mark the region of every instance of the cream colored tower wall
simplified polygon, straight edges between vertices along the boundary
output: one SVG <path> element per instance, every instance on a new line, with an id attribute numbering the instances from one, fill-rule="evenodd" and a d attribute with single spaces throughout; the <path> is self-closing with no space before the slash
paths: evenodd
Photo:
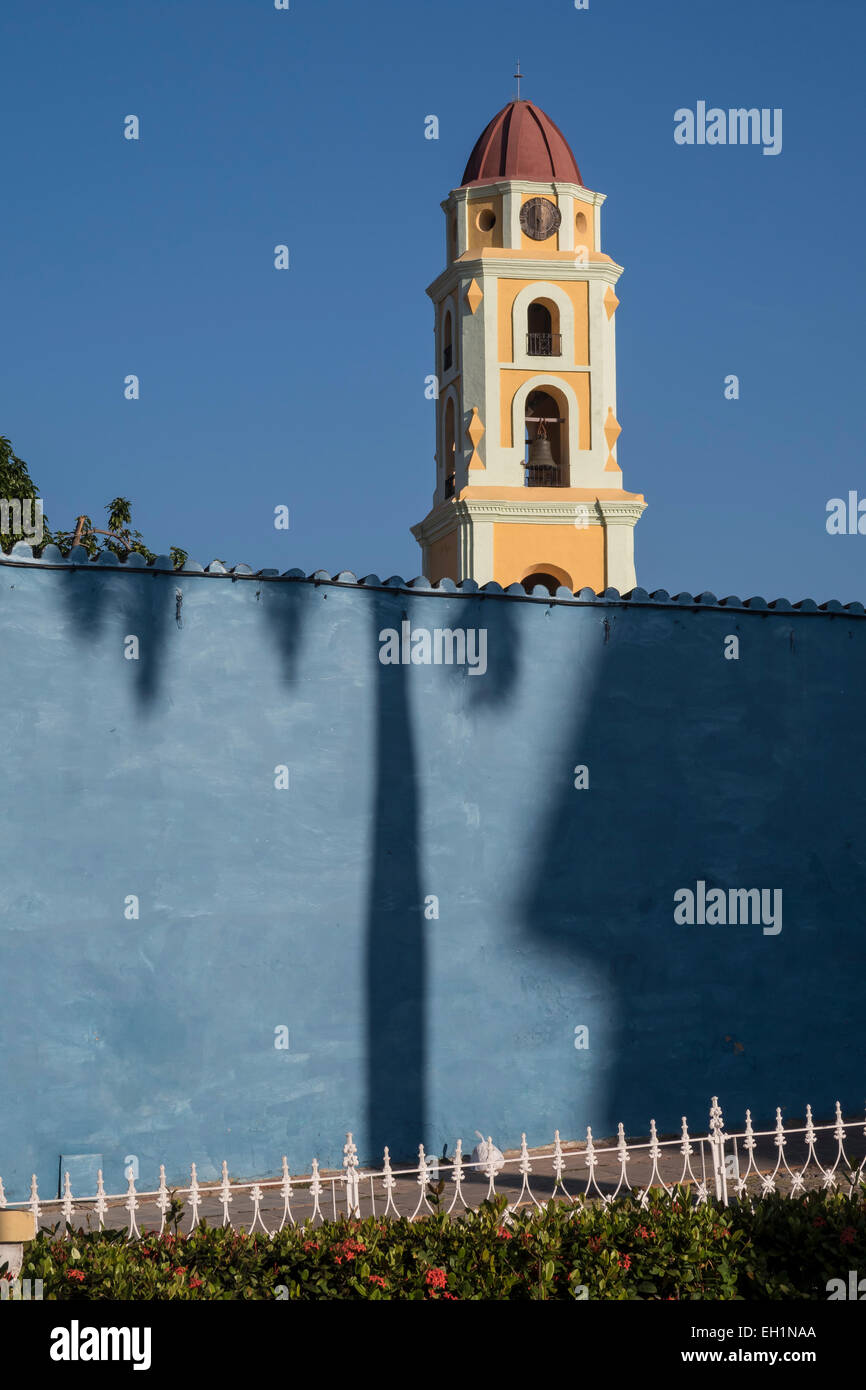
<path id="1" fill-rule="evenodd" d="M 460 317 L 461 352 L 464 365 L 463 376 L 464 413 L 461 425 L 462 441 L 458 448 L 463 450 L 462 469 L 458 468 L 457 482 L 458 490 L 469 482 L 468 464 L 473 452 L 473 446 L 466 432 L 471 418 L 471 406 L 477 407 L 485 432 L 478 446 L 478 453 L 483 463 L 486 457 L 488 442 L 488 421 L 487 406 L 492 391 L 486 348 L 489 332 L 490 301 L 495 314 L 495 298 L 488 274 L 484 271 L 479 275 L 462 274 L 458 295 L 458 310 Z M 474 278 L 482 292 L 483 298 L 473 314 L 466 296 Z M 486 478 L 486 472 L 478 472 L 475 476 L 482 481 Z"/>
<path id="2" fill-rule="evenodd" d="M 599 501 L 598 506 L 603 515 L 605 528 L 605 587 L 615 588 L 621 593 L 627 593 L 637 585 L 634 560 L 634 528 L 644 508 L 642 504 Z"/>
<path id="3" fill-rule="evenodd" d="M 604 472 L 609 449 L 603 431 L 608 405 L 614 406 L 615 402 L 610 396 L 612 389 L 609 344 L 609 323 L 603 301 L 608 284 L 595 280 L 589 284 L 589 312 L 590 358 L 592 367 L 591 416 L 591 481 L 581 485 L 606 487 L 621 486 L 620 476 Z"/>
<path id="4" fill-rule="evenodd" d="M 444 500 L 444 483 L 446 467 L 445 448 L 445 411 L 449 397 L 454 400 L 456 434 L 459 454 L 459 438 L 462 409 L 460 394 L 461 358 L 460 325 L 456 294 L 452 292 L 444 295 L 435 306 L 435 373 L 438 383 L 438 398 L 435 403 L 436 428 L 435 436 L 436 475 L 434 497 L 434 505 Z M 444 371 L 443 360 L 446 316 L 450 313 L 451 318 L 452 364 L 450 370 Z"/>
<path id="5" fill-rule="evenodd" d="M 460 571 L 458 581 L 468 578 L 473 578 L 481 585 L 491 581 L 494 573 L 494 530 L 492 522 L 481 521 L 473 517 L 463 517 L 461 521 L 459 533 L 460 537 L 459 554 Z"/>

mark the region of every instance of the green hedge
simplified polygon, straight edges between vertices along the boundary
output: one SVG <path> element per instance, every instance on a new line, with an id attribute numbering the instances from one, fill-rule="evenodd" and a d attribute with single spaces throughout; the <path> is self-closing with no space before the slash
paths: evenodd
<path id="1" fill-rule="evenodd" d="M 684 1191 L 670 1197 L 654 1190 L 645 1209 L 630 1195 L 605 1208 L 598 1204 L 522 1210 L 503 1225 L 504 1197 L 456 1221 L 439 1214 L 416 1221 L 367 1219 L 285 1229 L 272 1238 L 201 1225 L 190 1237 L 168 1233 L 127 1243 L 123 1231 L 75 1232 L 63 1240 L 54 1232 L 41 1233 L 26 1249 L 22 1278 L 43 1279 L 43 1298 L 62 1300 L 220 1299 L 568 1299 L 641 1300 L 826 1299 L 829 1279 L 847 1280 L 849 1269 L 866 1276 L 866 1189 L 851 1197 L 815 1192 L 795 1199 L 771 1195 L 741 1207 L 691 1206 Z"/>

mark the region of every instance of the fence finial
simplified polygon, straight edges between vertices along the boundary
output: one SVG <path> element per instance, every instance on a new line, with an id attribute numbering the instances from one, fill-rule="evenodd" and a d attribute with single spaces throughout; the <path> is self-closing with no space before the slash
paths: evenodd
<path id="1" fill-rule="evenodd" d="M 104 1187 L 103 1176 L 103 1172 L 101 1168 L 97 1171 L 97 1190 L 95 1206 L 95 1211 L 98 1217 L 100 1230 L 104 1229 L 104 1219 L 108 1209 Z"/>
<path id="2" fill-rule="evenodd" d="M 159 1185 L 156 1205 L 161 1214 L 161 1222 L 159 1234 L 162 1235 L 165 1225 L 166 1218 L 170 1205 L 170 1201 L 166 1182 L 164 1165 L 160 1165 L 159 1174 Z"/>
<path id="3" fill-rule="evenodd" d="M 261 1185 L 256 1183 L 252 1185 L 250 1199 L 253 1203 L 254 1211 L 249 1233 L 252 1234 L 255 1229 L 257 1224 L 260 1224 L 265 1235 L 269 1235 L 260 1214 L 260 1206 L 263 1194 Z"/>
<path id="4" fill-rule="evenodd" d="M 693 1147 L 690 1142 L 690 1137 L 688 1131 L 687 1120 L 687 1116 L 682 1116 L 681 1139 L 680 1153 L 687 1158 L 694 1152 Z"/>
<path id="5" fill-rule="evenodd" d="M 433 1210 L 428 1201 L 427 1192 L 430 1176 L 427 1157 L 422 1143 L 418 1151 L 418 1176 L 416 1181 L 420 1189 L 419 1199 L 410 1219 L 415 1220 L 423 1206 L 432 1214 Z"/>
<path id="6" fill-rule="evenodd" d="M 135 1217 L 135 1213 L 139 1205 L 137 1199 L 133 1173 L 133 1167 L 131 1164 L 128 1170 L 129 1173 L 127 1195 L 125 1206 L 129 1216 L 129 1226 L 127 1240 L 131 1241 L 134 1237 L 140 1237 Z"/>
<path id="7" fill-rule="evenodd" d="M 197 1174 L 196 1163 L 191 1163 L 191 1178 L 188 1202 L 192 1213 L 189 1234 L 194 1229 L 198 1221 L 198 1209 L 201 1203 L 201 1199 Z"/>
<path id="8" fill-rule="evenodd" d="M 315 1157 L 312 1161 L 310 1192 L 314 1200 L 314 1205 L 311 1220 L 315 1222 L 316 1214 L 323 1223 L 324 1219 L 320 1206 L 320 1198 L 323 1190 L 323 1186 L 320 1178 L 318 1161 Z"/>
<path id="9" fill-rule="evenodd" d="M 61 1207 L 61 1211 L 64 1223 L 64 1232 L 67 1225 L 71 1225 L 74 1214 L 74 1209 L 73 1200 L 70 1183 L 70 1173 L 65 1171 L 63 1201 Z"/>
<path id="10" fill-rule="evenodd" d="M 390 1209 L 396 1218 L 400 1215 L 394 1202 L 393 1192 L 397 1185 L 396 1180 L 393 1175 L 389 1148 L 385 1145 L 383 1160 L 382 1182 L 386 1195 L 386 1203 L 383 1216 L 387 1216 Z"/>
<path id="11" fill-rule="evenodd" d="M 510 1222 L 510 1212 L 516 1208 L 524 1197 L 528 1198 L 539 1209 L 540 1205 L 532 1192 L 529 1182 L 529 1175 L 533 1172 L 525 1133 L 521 1134 L 521 1146 L 519 1170 L 523 1176 L 522 1186 L 515 1203 L 507 1208 L 506 1217 Z"/>
<path id="12" fill-rule="evenodd" d="M 554 1135 L 553 1169 L 554 1173 L 554 1192 L 557 1186 L 561 1185 L 564 1166 L 564 1159 L 560 1136 L 560 1132 L 557 1128 Z"/>
<path id="13" fill-rule="evenodd" d="M 221 1183 L 219 1193 L 223 1211 L 223 1226 L 230 1226 L 231 1222 L 228 1210 L 228 1206 L 233 1200 L 231 1193 L 227 1164 L 226 1160 L 223 1160 L 221 1167 Z"/>
<path id="14" fill-rule="evenodd" d="M 592 1178 L 594 1168 L 597 1164 L 598 1160 L 595 1153 L 595 1147 L 591 1127 L 587 1126 L 586 1152 L 584 1161 L 589 1170 L 589 1177 Z"/>
<path id="15" fill-rule="evenodd" d="M 347 1211 L 350 1217 L 360 1217 L 358 1182 L 358 1164 L 357 1151 L 352 1132 L 348 1132 L 346 1136 L 346 1143 L 343 1148 L 344 1157 L 343 1164 L 345 1171 Z"/>
<path id="16" fill-rule="evenodd" d="M 282 1176 L 280 1193 L 284 1200 L 284 1208 L 282 1218 L 278 1229 L 282 1230 L 287 1220 L 292 1227 L 296 1225 L 291 1209 L 291 1200 L 294 1194 L 288 1164 L 287 1155 L 282 1155 Z"/>
<path id="17" fill-rule="evenodd" d="M 489 1180 L 489 1184 L 487 1196 L 490 1199 L 496 1196 L 495 1187 L 495 1177 L 497 1169 L 496 1160 L 492 1136 L 488 1135 L 487 1140 L 487 1157 L 486 1172 Z"/>

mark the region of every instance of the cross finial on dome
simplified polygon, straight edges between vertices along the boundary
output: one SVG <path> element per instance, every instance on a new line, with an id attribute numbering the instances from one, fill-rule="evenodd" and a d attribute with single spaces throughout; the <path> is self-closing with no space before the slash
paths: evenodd
<path id="1" fill-rule="evenodd" d="M 520 82 L 524 75 L 521 72 L 519 58 L 517 64 L 517 70 L 514 76 L 517 81 L 517 100 L 520 101 Z"/>

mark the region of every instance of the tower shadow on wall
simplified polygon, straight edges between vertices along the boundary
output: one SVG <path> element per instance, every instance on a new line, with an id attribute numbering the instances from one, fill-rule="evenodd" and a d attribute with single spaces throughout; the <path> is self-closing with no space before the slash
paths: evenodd
<path id="1" fill-rule="evenodd" d="M 429 1011 L 429 970 L 421 868 L 419 783 L 426 771 L 419 763 L 413 719 L 423 716 L 429 723 L 426 733 L 429 747 L 443 749 L 448 741 L 442 724 L 456 712 L 469 721 L 509 702 L 518 684 L 521 658 L 516 610 L 511 600 L 453 597 L 377 596 L 373 606 L 375 652 L 380 631 L 417 616 L 420 625 L 453 628 L 485 627 L 495 622 L 496 640 L 490 649 L 490 665 L 483 679 L 474 680 L 465 668 L 442 666 L 436 672 L 437 681 L 461 682 L 455 700 L 427 696 L 413 708 L 411 682 L 427 678 L 429 668 L 376 663 L 375 756 L 371 861 L 367 928 L 368 1126 L 373 1158 L 378 1160 L 386 1143 L 393 1157 L 414 1157 L 420 1141 L 438 1150 L 443 1139 L 453 1144 L 455 1136 L 429 1134 L 427 1027 Z"/>
<path id="2" fill-rule="evenodd" d="M 378 659 L 380 630 L 399 625 L 412 611 L 409 597 L 371 594 L 371 650 L 373 654 L 374 724 L 372 809 L 366 931 L 367 1136 L 372 1159 L 378 1161 L 386 1144 L 395 1158 L 409 1158 L 426 1135 L 426 1057 L 427 979 L 423 909 L 419 865 L 419 812 L 417 756 L 411 721 L 409 684 L 414 670 L 411 666 L 384 666 Z"/>
<path id="3" fill-rule="evenodd" d="M 647 1134 L 650 1117 L 664 1130 L 676 1131 L 684 1113 L 693 1132 L 705 1129 L 710 1096 L 718 1094 L 727 1120 L 741 1124 L 746 1105 L 769 1121 L 775 1104 L 800 1106 L 817 1093 L 822 1055 L 802 1027 L 802 943 L 793 930 L 768 938 L 756 927 L 681 926 L 674 923 L 674 892 L 704 879 L 709 888 L 780 884 L 798 909 L 810 855 L 828 861 L 834 852 L 834 829 L 812 792 L 833 762 L 831 731 L 845 719 L 844 695 L 819 647 L 806 651 L 813 628 L 798 630 L 796 650 L 780 618 L 769 636 L 759 614 L 623 610 L 585 610 L 609 626 L 588 708 L 578 712 L 565 676 L 563 708 L 575 707 L 563 739 L 564 756 L 590 767 L 590 791 L 577 791 L 566 777 L 537 831 L 532 877 L 520 906 L 526 931 L 566 959 L 589 959 L 608 972 L 604 1005 L 611 1017 L 602 1058 L 588 1049 L 585 1063 L 606 1078 L 593 1113 L 575 1105 L 576 1131 L 610 1135 L 620 1120 L 632 1134 Z M 820 935 L 808 936 L 804 921 L 797 928 L 814 945 L 827 1000 L 844 996 L 846 964 L 819 956 Z M 721 654 L 728 631 L 763 647 L 751 662 L 724 662 Z M 817 730 L 802 689 L 822 689 L 826 719 Z M 817 1017 L 836 1018 L 827 1001 L 814 1005 Z"/>
<path id="4" fill-rule="evenodd" d="M 594 1022 L 586 1052 L 576 1052 L 575 1105 L 565 1121 L 579 1138 L 590 1124 L 596 1137 L 613 1136 L 620 1121 L 629 1135 L 647 1134 L 653 1117 L 661 1131 L 674 1132 L 686 1113 L 693 1131 L 705 1127 L 710 1094 L 732 1095 L 743 1063 L 729 1055 L 722 1041 L 744 1007 L 739 982 L 749 974 L 731 959 L 720 971 L 700 938 L 684 936 L 673 920 L 673 891 L 703 876 L 710 882 L 724 882 L 737 853 L 736 801 L 706 791 L 730 786 L 731 768 L 744 764 L 759 776 L 767 731 L 756 726 L 747 694 L 733 685 L 721 703 L 717 682 L 726 674 L 707 630 L 713 615 L 705 615 L 700 636 L 694 636 L 690 613 L 629 611 L 610 606 L 573 614 L 586 625 L 579 649 L 595 662 L 595 677 L 588 701 L 579 700 L 563 671 L 563 707 L 574 711 L 564 728 L 563 757 L 567 770 L 580 764 L 589 768 L 589 790 L 578 790 L 566 776 L 538 828 L 532 873 L 521 907 L 526 931 L 575 970 L 575 1025 Z M 748 759 L 735 746 L 741 730 L 750 725 Z M 579 972 L 580 962 L 592 966 L 594 982 Z M 739 794 L 746 795 L 751 773 L 747 771 Z"/>

